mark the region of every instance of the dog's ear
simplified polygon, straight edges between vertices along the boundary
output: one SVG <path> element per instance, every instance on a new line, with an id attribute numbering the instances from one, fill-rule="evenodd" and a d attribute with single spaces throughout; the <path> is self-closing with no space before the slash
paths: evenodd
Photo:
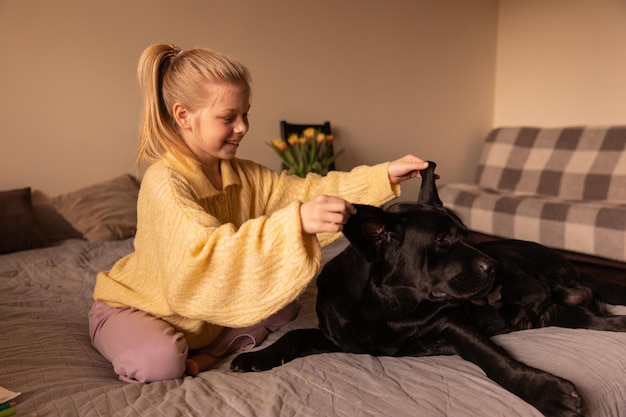
<path id="1" fill-rule="evenodd" d="M 420 191 L 418 196 L 417 203 L 422 204 L 440 207 L 444 206 L 438 195 L 436 184 L 436 177 L 435 173 L 436 163 L 428 160 L 428 167 L 420 171 L 420 174 L 422 179 Z"/>
<path id="2" fill-rule="evenodd" d="M 354 204 L 357 211 L 355 214 L 350 216 L 343 229 L 343 233 L 354 247 L 369 261 L 373 260 L 381 245 L 391 239 L 391 232 L 389 226 L 389 215 L 382 209 L 374 206 Z"/>

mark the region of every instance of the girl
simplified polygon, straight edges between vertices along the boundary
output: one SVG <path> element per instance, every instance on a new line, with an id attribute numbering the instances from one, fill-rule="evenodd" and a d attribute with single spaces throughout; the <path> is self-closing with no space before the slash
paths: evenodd
<path id="1" fill-rule="evenodd" d="M 94 304 L 89 314 L 91 342 L 112 364 L 120 379 L 130 382 L 147 382 L 178 378 L 208 369 L 224 356 L 259 343 L 269 333 L 289 322 L 296 314 L 295 300 L 304 290 L 321 266 L 321 247 L 335 239 L 354 208 L 348 201 L 380 206 L 400 194 L 399 182 L 418 176 L 427 163 L 412 155 L 371 167 L 357 167 L 348 173 L 332 172 L 325 177 L 311 174 L 305 179 L 276 172 L 250 161 L 237 159 L 236 152 L 249 128 L 250 78 L 247 68 L 232 58 L 208 49 L 181 50 L 173 45 L 155 44 L 144 50 L 138 65 L 138 77 L 143 97 L 143 107 L 137 163 L 145 159 L 153 163 L 145 172 L 138 200 L 138 223 L 133 252 L 119 261 L 109 270 L 98 274 L 94 292 Z"/>

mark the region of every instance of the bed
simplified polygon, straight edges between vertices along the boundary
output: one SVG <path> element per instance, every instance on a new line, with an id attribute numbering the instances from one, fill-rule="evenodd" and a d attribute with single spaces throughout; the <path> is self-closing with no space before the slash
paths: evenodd
<path id="1" fill-rule="evenodd" d="M 234 373 L 229 370 L 229 357 L 212 370 L 195 377 L 149 384 L 127 384 L 119 381 L 110 364 L 91 347 L 88 335 L 87 313 L 91 305 L 91 295 L 97 272 L 107 268 L 133 249 L 133 204 L 138 186 L 132 177 L 124 175 L 94 189 L 57 197 L 44 209 L 30 206 L 30 215 L 20 214 L 20 220 L 12 220 L 9 228 L 29 217 L 38 227 L 39 242 L 36 238 L 24 239 L 27 249 L 5 251 L 0 257 L 0 386 L 20 394 L 17 398 L 17 416 L 392 416 L 461 416 L 465 417 L 520 416 L 542 416 L 538 411 L 488 379 L 478 367 L 455 356 L 414 358 L 396 358 L 336 353 L 301 358 L 275 369 L 260 373 Z M 626 417 L 626 333 L 546 328 L 496 336 L 495 340 L 520 360 L 572 380 L 585 398 L 586 417 Z M 316 288 L 312 284 L 299 299 L 300 311 L 295 320 L 266 340 L 260 347 L 270 344 L 289 329 L 316 326 L 315 305 Z M 342 239 L 323 250 L 325 262 L 339 253 L 348 242 Z M 5 221 L 15 211 L 0 192 L 0 213 Z M 625 314 L 626 307 L 615 306 L 615 312 Z M 112 183 L 120 188 L 111 192 Z M 9 235 L 1 234 L 4 244 Z M 114 201 L 123 203 L 111 208 Z M 27 207 L 30 200 L 22 197 Z"/>

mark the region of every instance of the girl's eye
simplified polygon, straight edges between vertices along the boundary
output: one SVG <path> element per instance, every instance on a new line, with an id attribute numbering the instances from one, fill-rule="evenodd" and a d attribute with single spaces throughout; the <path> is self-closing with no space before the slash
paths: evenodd
<path id="1" fill-rule="evenodd" d="M 223 116 L 222 119 L 225 123 L 233 123 L 236 119 L 238 117 L 234 116 Z M 248 119 L 249 115 L 249 113 L 245 113 L 241 116 L 244 121 Z"/>

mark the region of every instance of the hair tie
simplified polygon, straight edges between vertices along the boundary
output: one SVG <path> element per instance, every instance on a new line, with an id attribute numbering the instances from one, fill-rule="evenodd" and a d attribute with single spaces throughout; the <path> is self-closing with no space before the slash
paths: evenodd
<path id="1" fill-rule="evenodd" d="M 168 59 L 168 69 L 170 65 L 171 66 L 176 59 L 183 51 L 182 49 L 176 46 L 172 45 L 169 52 L 168 52 L 166 56 Z"/>

